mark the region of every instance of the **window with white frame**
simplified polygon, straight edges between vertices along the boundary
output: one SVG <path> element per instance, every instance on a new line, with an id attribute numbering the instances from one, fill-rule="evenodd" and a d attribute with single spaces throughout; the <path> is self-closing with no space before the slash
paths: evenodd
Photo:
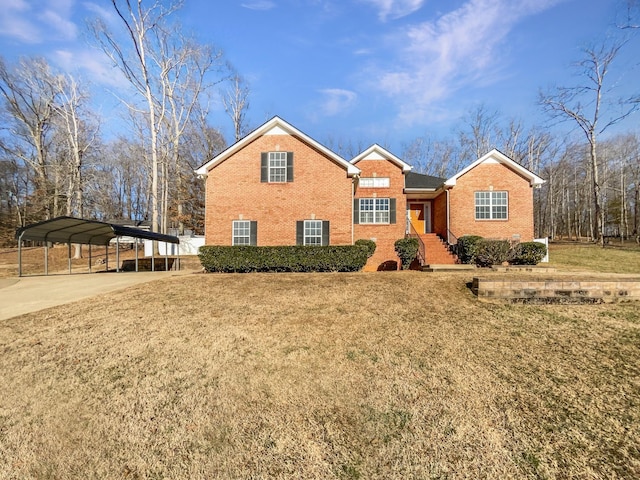
<path id="1" fill-rule="evenodd" d="M 322 235 L 323 231 L 322 226 L 322 220 L 304 220 L 304 230 L 303 245 L 315 245 L 322 246 Z"/>
<path id="2" fill-rule="evenodd" d="M 359 224 L 386 224 L 390 223 L 390 198 L 363 198 L 359 200 Z"/>
<path id="3" fill-rule="evenodd" d="M 359 179 L 359 186 L 362 188 L 388 188 L 390 184 L 390 179 L 387 177 L 364 177 Z"/>
<path id="4" fill-rule="evenodd" d="M 287 152 L 269 152 L 268 166 L 269 170 L 268 179 L 269 177 L 269 182 L 287 182 Z"/>
<path id="5" fill-rule="evenodd" d="M 233 236 L 232 245 L 251 245 L 251 222 L 247 220 L 234 220 L 233 223 Z"/>
<path id="6" fill-rule="evenodd" d="M 504 191 L 479 191 L 475 193 L 475 216 L 476 220 L 506 220 L 508 217 L 508 192 Z"/>

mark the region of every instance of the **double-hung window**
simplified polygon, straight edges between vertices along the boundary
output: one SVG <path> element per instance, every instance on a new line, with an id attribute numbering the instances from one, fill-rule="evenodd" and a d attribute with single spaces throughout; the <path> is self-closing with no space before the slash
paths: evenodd
<path id="1" fill-rule="evenodd" d="M 286 152 L 269 152 L 269 182 L 273 183 L 280 182 L 286 182 Z"/>
<path id="2" fill-rule="evenodd" d="M 392 224 L 396 223 L 396 214 L 395 199 L 389 198 L 362 198 L 354 200 L 354 222 L 360 224 Z"/>
<path id="3" fill-rule="evenodd" d="M 304 230 L 303 245 L 322 245 L 322 221 L 318 220 L 304 220 Z"/>
<path id="4" fill-rule="evenodd" d="M 232 245 L 256 245 L 257 235 L 257 221 L 241 220 L 234 220 L 232 223 Z"/>
<path id="5" fill-rule="evenodd" d="M 272 183 L 284 183 L 293 181 L 293 152 L 288 152 L 274 151 L 272 152 L 263 152 L 261 155 L 261 182 Z"/>
<path id="6" fill-rule="evenodd" d="M 504 191 L 479 191 L 475 193 L 475 216 L 476 220 L 506 220 L 508 217 L 508 192 Z"/>
<path id="7" fill-rule="evenodd" d="M 325 220 L 302 220 L 297 221 L 296 230 L 296 236 L 297 234 L 296 243 L 298 245 L 305 245 L 324 246 L 329 245 L 329 236 L 330 232 L 329 230 L 330 222 Z"/>

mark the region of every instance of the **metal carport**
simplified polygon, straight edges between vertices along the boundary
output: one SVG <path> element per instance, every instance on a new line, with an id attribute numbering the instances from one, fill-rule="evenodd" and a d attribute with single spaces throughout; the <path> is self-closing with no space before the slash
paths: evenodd
<path id="1" fill-rule="evenodd" d="M 71 244 L 89 244 L 89 269 L 91 273 L 91 245 L 105 246 L 106 258 L 106 267 L 108 271 L 108 246 L 112 239 L 116 237 L 116 271 L 119 271 L 119 237 L 124 236 L 176 244 L 180 243 L 178 237 L 147 231 L 141 229 L 103 222 L 64 216 L 28 225 L 17 230 L 16 235 L 18 242 L 18 266 L 19 276 L 22 276 L 22 242 L 26 240 L 43 242 L 45 246 L 45 274 L 48 274 L 48 243 L 64 243 L 68 244 L 69 268 L 71 274 Z M 136 273 L 138 270 L 138 252 L 136 247 Z M 165 252 L 165 270 L 168 264 L 168 256 Z M 155 259 L 152 253 L 152 271 L 155 267 Z"/>

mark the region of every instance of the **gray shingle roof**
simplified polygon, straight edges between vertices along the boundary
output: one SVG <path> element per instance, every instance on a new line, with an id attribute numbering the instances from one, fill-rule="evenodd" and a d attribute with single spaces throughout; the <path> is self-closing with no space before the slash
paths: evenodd
<path id="1" fill-rule="evenodd" d="M 407 172 L 405 175 L 405 188 L 410 189 L 436 189 L 442 186 L 447 179 L 413 172 Z"/>

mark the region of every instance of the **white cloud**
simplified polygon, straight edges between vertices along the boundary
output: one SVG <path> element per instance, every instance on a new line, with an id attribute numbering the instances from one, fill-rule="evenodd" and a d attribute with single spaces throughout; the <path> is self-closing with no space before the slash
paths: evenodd
<path id="1" fill-rule="evenodd" d="M 54 30 L 57 34 L 57 36 L 66 40 L 74 40 L 77 35 L 77 26 L 70 20 L 61 16 L 58 12 L 51 10 L 46 10 L 38 16 L 40 20 Z"/>
<path id="2" fill-rule="evenodd" d="M 258 0 L 248 3 L 242 3 L 241 6 L 248 9 L 253 10 L 265 11 L 270 10 L 276 7 L 275 2 L 268 0 Z"/>
<path id="3" fill-rule="evenodd" d="M 77 27 L 71 18 L 74 0 L 50 0 L 44 8 L 37 2 L 22 0 L 4 0 L 0 15 L 0 35 L 8 36 L 20 42 L 36 44 L 49 40 L 75 40 L 77 33 Z"/>
<path id="4" fill-rule="evenodd" d="M 122 89 L 130 86 L 119 70 L 115 69 L 106 56 L 93 48 L 73 51 L 69 50 L 56 50 L 53 55 L 54 62 L 63 70 L 70 73 L 79 73 L 86 77 L 93 83 L 103 85 L 108 87 Z"/>
<path id="5" fill-rule="evenodd" d="M 500 47 L 518 22 L 524 18 L 549 8 L 564 0 L 469 0 L 459 8 L 443 15 L 435 21 L 421 23 L 407 29 L 396 39 L 401 47 L 399 64 L 392 68 L 381 67 L 377 70 L 375 88 L 383 90 L 386 94 L 397 99 L 400 106 L 402 119 L 409 123 L 423 117 L 431 105 L 450 96 L 461 88 L 481 82 L 490 83 L 500 70 Z"/>
<path id="6" fill-rule="evenodd" d="M 41 41 L 40 31 L 30 19 L 34 15 L 30 12 L 31 8 L 25 0 L 5 0 L 0 11 L 0 35 L 7 36 L 26 43 L 37 43 Z"/>
<path id="7" fill-rule="evenodd" d="M 378 16 L 380 20 L 384 22 L 388 19 L 397 19 L 411 14 L 420 9 L 426 1 L 424 0 L 360 0 L 371 5 L 378 10 Z"/>
<path id="8" fill-rule="evenodd" d="M 324 89 L 319 91 L 324 96 L 321 102 L 320 111 L 326 116 L 333 116 L 344 112 L 351 109 L 355 104 L 357 100 L 357 94 L 354 92 L 349 90 L 333 88 L 334 89 Z"/>

